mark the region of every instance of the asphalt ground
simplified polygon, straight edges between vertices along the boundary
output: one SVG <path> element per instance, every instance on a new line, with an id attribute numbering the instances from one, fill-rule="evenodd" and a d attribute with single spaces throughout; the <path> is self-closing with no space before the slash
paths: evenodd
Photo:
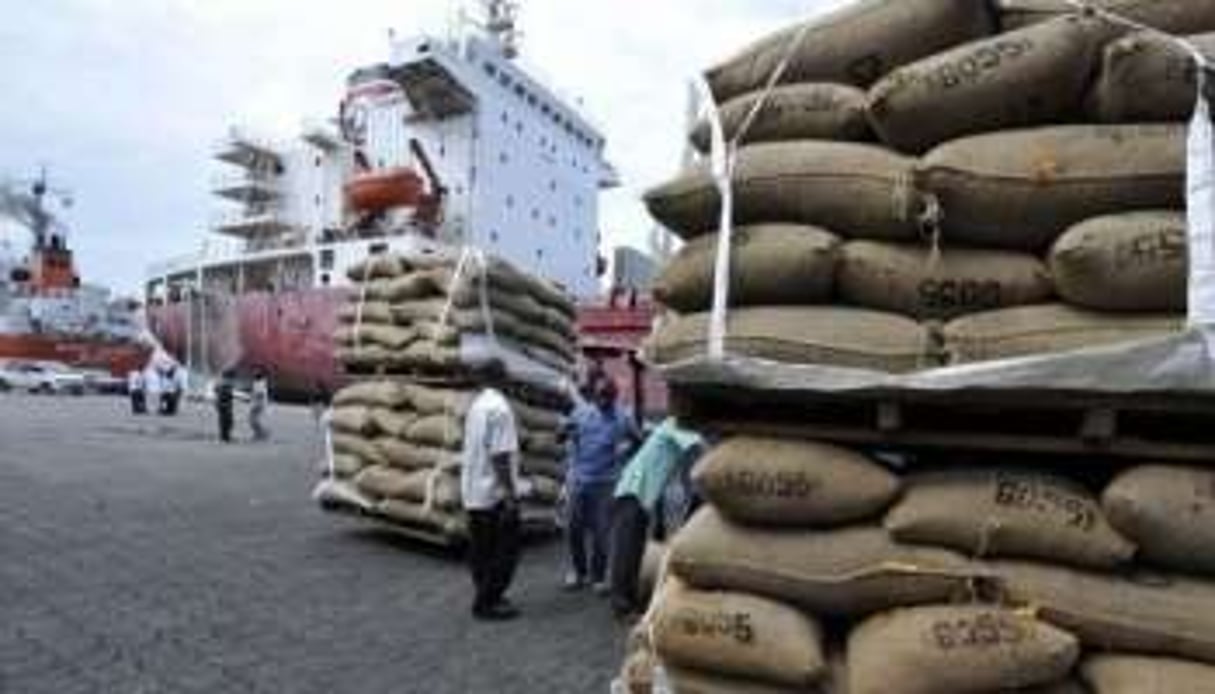
<path id="1" fill-rule="evenodd" d="M 191 692 L 355 693 L 606 692 L 621 659 L 624 633 L 601 598 L 560 591 L 561 549 L 555 541 L 528 548 L 511 596 L 525 614 L 513 623 L 478 623 L 469 616 L 470 582 L 459 556 L 407 541 L 364 521 L 323 514 L 308 497 L 317 478 L 318 436 L 308 410 L 277 407 L 270 412 L 271 442 L 252 443 L 245 426 L 237 443 L 224 445 L 214 439 L 212 413 L 204 404 L 187 404 L 179 418 L 133 417 L 119 398 L 0 395 L 0 694 L 37 694 Z"/>

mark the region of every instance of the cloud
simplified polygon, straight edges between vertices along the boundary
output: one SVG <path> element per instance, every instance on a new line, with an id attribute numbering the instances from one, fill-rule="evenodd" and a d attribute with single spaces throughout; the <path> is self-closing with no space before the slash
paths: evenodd
<path id="1" fill-rule="evenodd" d="M 0 70 L 7 97 L 0 109 L 0 176 L 28 176 L 42 163 L 50 165 L 59 184 L 71 186 L 78 202 L 68 215 L 86 279 L 137 292 L 148 264 L 198 247 L 215 204 L 209 193 L 212 144 L 234 123 L 281 137 L 293 136 L 304 118 L 332 114 L 350 69 L 387 58 L 387 29 L 406 35 L 420 31 L 443 34 L 455 16 L 446 0 L 350 0 L 340 3 L 303 3 L 281 0 L 45 0 L 8 7 L 0 32 L 7 53 Z M 524 61 L 562 93 L 575 95 L 608 138 L 609 155 L 623 176 L 625 186 L 604 196 L 602 222 L 609 243 L 643 245 L 651 225 L 637 199 L 642 190 L 673 172 L 680 158 L 689 77 L 759 34 L 838 1 L 628 0 L 606 3 L 535 0 L 523 3 Z"/>

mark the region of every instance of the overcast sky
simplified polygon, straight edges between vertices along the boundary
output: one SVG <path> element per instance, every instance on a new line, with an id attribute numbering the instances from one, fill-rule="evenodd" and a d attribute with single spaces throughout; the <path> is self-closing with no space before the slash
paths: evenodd
<path id="1" fill-rule="evenodd" d="M 68 216 L 85 279 L 136 292 L 150 263 L 197 249 L 216 203 L 209 194 L 209 179 L 217 167 L 210 157 L 213 145 L 233 123 L 270 136 L 292 137 L 305 119 L 332 116 L 350 69 L 388 58 L 387 32 L 445 34 L 457 3 L 446 0 L 303 2 L 296 0 L 43 0 L 8 4 L 0 28 L 0 82 L 6 91 L 0 106 L 0 177 L 27 176 L 46 163 L 58 184 L 70 187 L 77 202 Z M 522 10 L 523 60 L 558 91 L 581 99 L 588 114 L 606 130 L 609 156 L 623 176 L 624 188 L 605 195 L 601 225 L 610 243 L 644 247 L 650 225 L 638 200 L 639 192 L 670 174 L 679 161 L 689 76 L 761 33 L 840 2 L 836 0 L 613 0 L 524 0 Z"/>

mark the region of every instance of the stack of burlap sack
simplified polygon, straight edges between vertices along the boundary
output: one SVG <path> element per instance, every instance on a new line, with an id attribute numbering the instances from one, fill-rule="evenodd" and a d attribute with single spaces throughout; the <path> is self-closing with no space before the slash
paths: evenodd
<path id="1" fill-rule="evenodd" d="M 1063 0 L 1004 0 L 1002 11 L 983 0 L 865 0 L 763 39 L 707 73 L 727 140 L 734 139 L 792 41 L 801 38 L 778 83 L 741 137 L 733 180 L 735 234 L 732 243 L 727 350 L 785 362 L 817 363 L 901 373 L 929 367 L 1060 351 L 1163 336 L 1181 330 L 1186 307 L 1185 124 L 1195 104 L 1196 68 L 1184 49 L 1152 34 L 1138 33 L 1096 15 L 1069 13 Z M 651 354 L 662 364 L 702 355 L 712 299 L 721 200 L 706 159 L 645 196 L 651 215 L 688 242 L 659 277 L 655 295 L 677 314 L 656 333 Z M 1092 4 L 1186 36 L 1215 30 L 1215 4 L 1206 0 L 1102 0 Z M 703 121 L 691 135 L 702 152 L 710 145 L 710 127 Z M 1215 50 L 1215 34 L 1193 38 L 1198 46 Z"/>
<path id="2" fill-rule="evenodd" d="M 1215 469 L 1152 465 L 1086 470 L 1083 477 L 996 460 L 942 466 L 923 459 L 895 467 L 881 457 L 818 443 L 739 436 L 725 440 L 696 465 L 693 478 L 708 503 L 672 541 L 664 582 L 633 641 L 620 683 L 629 692 L 673 691 L 679 694 L 810 692 L 861 694 L 956 694 L 1005 691 L 1114 694 L 1203 694 L 1215 691 Z"/>
<path id="3" fill-rule="evenodd" d="M 564 476 L 565 450 L 558 434 L 568 402 L 567 378 L 574 368 L 573 303 L 556 289 L 499 261 L 486 261 L 479 267 L 457 261 L 376 255 L 350 272 L 360 286 L 340 315 L 344 325 L 338 330 L 339 357 L 353 377 L 352 384 L 335 394 L 331 419 L 334 482 L 345 485 L 345 493 L 325 495 L 328 501 L 347 501 L 387 520 L 459 539 L 467 532 L 461 505 L 459 480 L 465 416 L 477 393 L 476 373 L 490 359 L 506 362 L 507 384 L 501 387 L 510 400 L 520 437 L 522 482 L 528 516 L 552 519 Z M 527 356 L 548 375 L 541 379 L 519 379 L 506 353 Z M 492 343 L 497 351 L 467 348 L 469 335 Z"/>

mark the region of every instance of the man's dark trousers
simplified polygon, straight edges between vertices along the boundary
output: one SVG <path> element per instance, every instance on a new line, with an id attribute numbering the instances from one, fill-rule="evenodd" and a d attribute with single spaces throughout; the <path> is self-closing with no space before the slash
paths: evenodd
<path id="1" fill-rule="evenodd" d="M 518 508 L 501 503 L 490 510 L 468 510 L 469 530 L 468 556 L 475 590 L 473 613 L 483 613 L 495 607 L 501 602 L 513 579 L 519 559 L 521 544 L 521 526 Z"/>
<path id="2" fill-rule="evenodd" d="M 639 575 L 647 543 L 649 516 L 636 496 L 629 495 L 616 499 L 612 512 L 611 556 L 611 596 L 613 609 L 619 613 L 629 613 L 639 611 L 642 607 L 638 593 Z"/>

